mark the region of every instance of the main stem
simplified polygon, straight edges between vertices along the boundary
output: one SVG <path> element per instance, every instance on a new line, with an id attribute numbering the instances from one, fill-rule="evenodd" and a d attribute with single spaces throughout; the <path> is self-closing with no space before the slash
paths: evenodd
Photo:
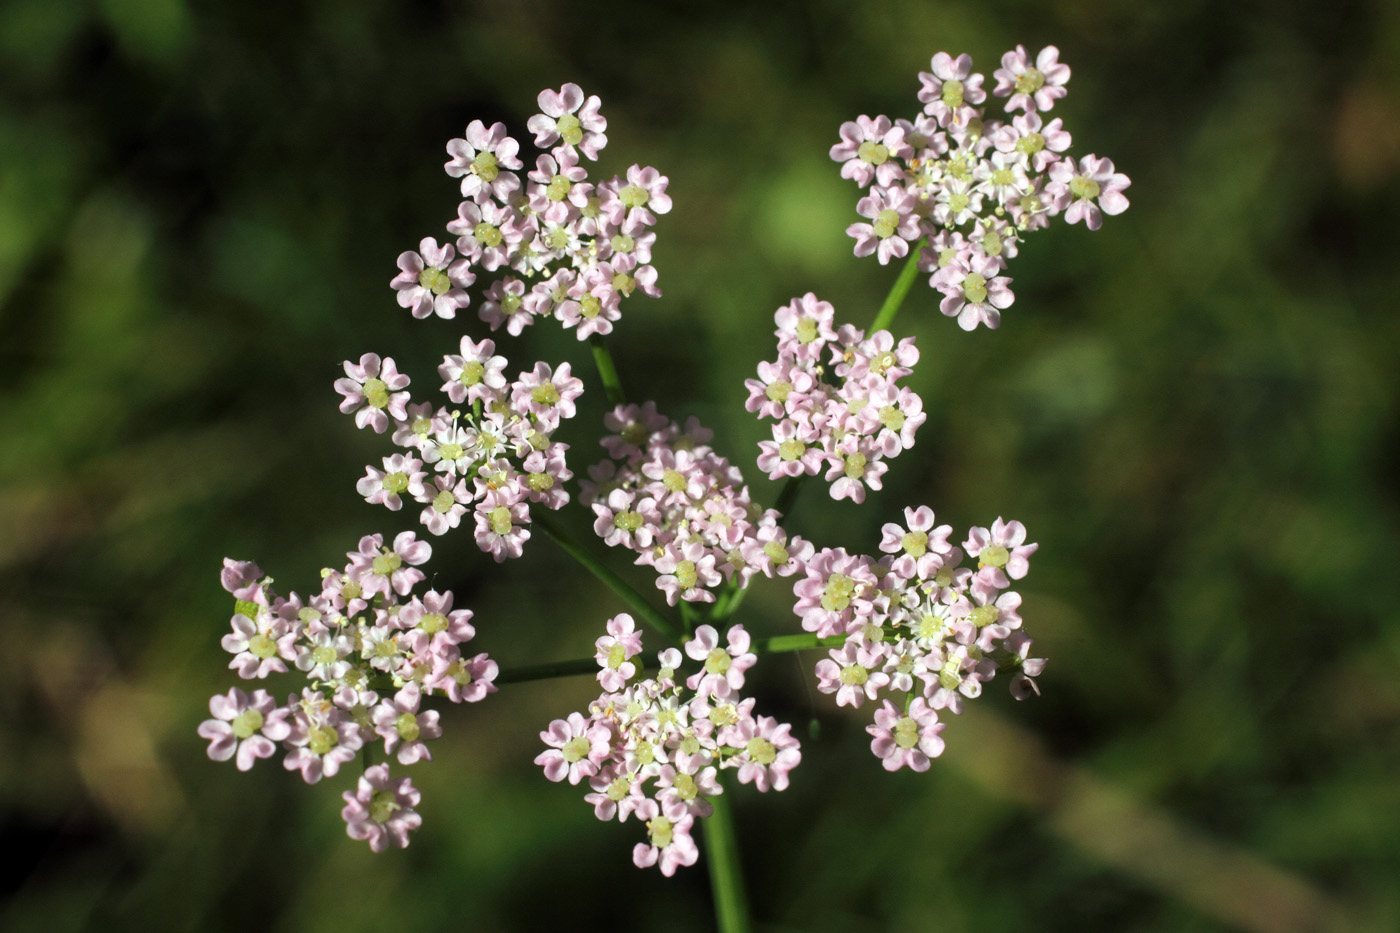
<path id="1" fill-rule="evenodd" d="M 747 933 L 750 929 L 747 901 L 734 828 L 734 822 L 730 800 L 733 782 L 723 777 L 724 793 L 708 798 L 713 807 L 713 813 L 702 821 L 710 878 L 719 933 Z"/>

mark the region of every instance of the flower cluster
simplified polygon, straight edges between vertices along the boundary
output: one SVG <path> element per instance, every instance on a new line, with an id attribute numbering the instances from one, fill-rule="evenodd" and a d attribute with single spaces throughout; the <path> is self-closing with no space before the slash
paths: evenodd
<path id="1" fill-rule="evenodd" d="M 801 762 L 800 745 L 788 725 L 753 713 L 754 699 L 740 697 L 747 669 L 755 662 L 749 636 L 739 624 L 729 628 L 723 646 L 715 628 L 703 624 L 684 646 L 686 656 L 701 666 L 681 682 L 677 670 L 682 665 L 682 653 L 673 647 L 660 653 L 656 676 L 633 681 L 642 638 L 625 612 L 608 621 L 607 632 L 596 642 L 600 682 L 605 692 L 590 704 L 588 717 L 576 711 L 539 734 L 548 749 L 535 758 L 549 780 L 577 784 L 586 778 L 593 791 L 585 796 L 600 820 L 625 820 L 632 814 L 645 825 L 648 839 L 634 847 L 634 863 L 639 867 L 658 866 L 667 877 L 699 857 L 693 837 L 694 823 L 714 811 L 707 798 L 723 793 L 718 772 L 735 769 L 739 783 L 753 783 L 761 791 L 786 789 L 789 772 Z"/>
<path id="2" fill-rule="evenodd" d="M 910 373 L 919 356 L 912 337 L 896 343 L 890 333 L 882 330 L 866 338 L 864 331 L 847 324 L 835 329 L 833 306 L 809 293 L 777 311 L 778 360 L 758 364 L 758 379 L 746 379 L 748 411 L 775 420 L 772 441 L 761 441 L 757 465 L 773 479 L 825 472 L 832 498 L 864 502 L 867 487 L 879 490 L 888 465 L 883 461 L 912 446 L 917 429 L 926 419 L 918 394 L 896 383 Z M 822 363 L 829 347 L 829 369 Z"/>
<path id="3" fill-rule="evenodd" d="M 648 404 L 619 406 L 604 418 L 609 433 L 600 441 L 611 457 L 588 470 L 591 480 L 580 485 L 583 501 L 590 501 L 595 515 L 594 530 L 609 546 L 627 547 L 638 554 L 634 564 L 653 567 L 658 574 L 656 584 L 673 607 L 678 600 L 715 602 L 714 588 L 723 580 L 744 589 L 755 574 L 787 576 L 797 572 L 814 547 L 797 536 L 789 537 L 779 524 L 780 514 L 773 509 L 763 510 L 752 501 L 738 469 L 708 446 L 713 433 L 690 417 L 684 429 Z"/>
<path id="4" fill-rule="evenodd" d="M 343 413 L 355 412 L 357 424 L 383 432 L 393 423 L 393 441 L 409 451 L 384 457 L 382 470 L 369 465 L 356 488 L 366 501 L 398 511 L 405 495 L 424 505 L 419 521 L 438 536 L 459 525 L 469 507 L 474 511 L 476 544 L 498 561 L 519 556 L 529 535 L 529 503 L 558 510 L 570 499 L 562 484 L 573 476 L 564 457 L 569 446 L 549 439 L 562 420 L 573 417 L 584 386 L 565 362 L 556 369 L 541 361 L 509 383 L 503 373 L 507 363 L 488 338 L 478 343 L 463 335 L 458 354 L 445 355 L 439 370 L 449 401 L 470 406 L 466 411 L 409 403 L 408 377 L 398 372 L 392 359 L 366 353 L 358 363 L 344 362 L 345 377 L 335 382 Z"/>
<path id="5" fill-rule="evenodd" d="M 984 76 L 974 72 L 970 55 L 935 54 L 929 72 L 920 73 L 922 113 L 912 120 L 862 116 L 840 127 L 840 142 L 830 149 L 831 159 L 842 163 L 841 175 L 870 190 L 858 203 L 857 212 L 867 220 L 849 226 L 857 257 L 875 253 L 882 264 L 921 246 L 918 268 L 931 273 L 930 284 L 945 296 L 939 307 L 965 330 L 1000 326 L 1000 313 L 1014 301 L 1004 269 L 1027 233 L 1047 226 L 1056 214 L 1098 230 L 1104 214 L 1116 215 L 1127 209 L 1128 177 L 1116 171 L 1111 160 L 1088 154 L 1077 162 L 1064 155 L 1072 140 L 1057 117 L 1046 122 L 1044 116 L 1064 94 L 1071 69 L 1058 61 L 1058 49 L 1048 45 L 1032 60 L 1022 45 L 1003 56 L 992 95 L 1005 98 L 1010 123 L 985 118 Z"/>
<path id="6" fill-rule="evenodd" d="M 905 696 L 901 706 L 884 699 L 867 731 L 873 736 L 872 750 L 889 771 L 906 766 L 921 772 L 943 749 L 937 710 L 962 713 L 964 698 L 975 698 L 998 671 L 1014 671 L 1010 689 L 1019 700 L 1038 692 L 1033 678 L 1042 670 L 1045 660 L 1028 658 L 1031 641 L 1021 630 L 1020 595 L 1008 588 L 1011 580 L 1024 578 L 1036 544 L 1027 544 L 1025 528 L 1018 522 L 995 521 L 990 528 L 972 528 L 961 548 L 948 542 L 951 525 L 935 526 L 934 512 L 927 507 L 905 509 L 906 525 L 884 524 L 880 560 L 825 548 L 806 564 L 806 576 L 794 585 L 795 608 L 804 629 L 824 638 L 841 637 L 844 641 L 815 666 L 819 691 L 836 695 L 836 704 L 857 707 L 880 698 L 883 689 Z M 976 560 L 977 570 L 961 566 L 966 554 Z"/>
<path id="7" fill-rule="evenodd" d="M 552 147 L 538 156 L 522 185 L 520 147 L 501 122 L 487 128 L 480 120 L 470 122 L 463 137 L 448 142 L 447 175 L 461 179 L 462 200 L 457 218 L 446 225 L 456 244 L 423 238 L 417 251 L 406 251 L 397 258 L 400 274 L 392 280 L 399 304 L 421 319 L 433 314 L 450 319 L 470 302 L 467 290 L 477 279 L 474 271 L 509 270 L 487 288 L 478 316 L 494 330 L 504 325 L 513 336 L 540 317 L 553 316 L 566 328 L 576 327 L 579 339 L 609 333 L 620 316 L 620 301 L 637 291 L 658 298 L 657 271 L 650 265 L 657 215 L 669 212 L 668 179 L 652 167 L 630 166 L 625 176 L 592 183 L 579 159 L 596 160 L 607 139 L 598 96 L 586 97 L 576 84 L 565 84 L 559 91 L 545 90 L 537 97 L 541 111 L 527 121 L 537 147 Z"/>
<path id="8" fill-rule="evenodd" d="M 321 592 L 305 601 L 294 592 L 282 598 L 254 563 L 226 559 L 221 582 L 236 600 L 231 630 L 221 643 L 233 657 L 229 665 L 244 680 L 261 680 L 294 667 L 305 675 L 307 684 L 280 705 L 264 688 L 248 693 L 236 687 L 210 700 L 211 718 L 198 726 L 198 734 L 209 741 L 208 756 L 215 761 L 233 760 L 244 771 L 283 748 L 283 765 L 311 784 L 334 775 L 366 746 L 383 740 L 383 753 L 405 766 L 432 758 L 426 742 L 441 736 L 438 712 L 421 708 L 425 696 L 444 696 L 454 703 L 479 701 L 493 691 L 498 666 L 484 653 L 464 658 L 460 647 L 475 636 L 469 609 L 454 609 L 451 592 L 412 594 L 426 576 L 417 568 L 430 558 L 431 546 L 405 531 L 386 547 L 380 534 L 365 536 L 342 570 L 324 569 Z M 375 851 L 407 844 L 407 834 L 422 822 L 414 809 L 420 797 L 408 779 L 391 780 L 388 763 L 368 768 L 355 793 L 346 792 L 344 815 L 350 837 L 367 840 Z"/>

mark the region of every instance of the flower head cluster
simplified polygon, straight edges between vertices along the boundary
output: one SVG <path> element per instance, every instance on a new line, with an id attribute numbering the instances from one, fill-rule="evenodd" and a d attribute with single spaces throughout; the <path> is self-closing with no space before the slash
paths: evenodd
<path id="1" fill-rule="evenodd" d="M 1021 45 L 1003 56 L 992 95 L 1005 98 L 1009 122 L 986 118 L 984 76 L 974 72 L 971 56 L 934 55 L 930 72 L 920 73 L 922 112 L 913 120 L 863 116 L 840 127 L 840 141 L 829 151 L 832 159 L 842 163 L 841 174 L 869 190 L 856 207 L 863 220 L 848 227 L 858 257 L 875 253 L 882 265 L 919 247 L 919 267 L 930 274 L 930 284 L 945 296 L 939 307 L 965 330 L 999 326 L 1001 312 L 1015 300 L 1004 270 L 1027 233 L 1047 226 L 1054 215 L 1098 229 L 1104 215 L 1126 211 L 1128 180 L 1109 159 L 1088 155 L 1077 162 L 1064 154 L 1072 142 L 1060 119 L 1043 117 L 1065 93 L 1071 69 L 1058 61 L 1058 49 L 1049 45 L 1032 59 Z"/>
<path id="2" fill-rule="evenodd" d="M 919 395 L 897 382 L 910 373 L 919 356 L 912 337 L 896 342 L 887 330 L 866 337 L 864 331 L 847 324 L 835 329 L 833 306 L 809 293 L 777 311 L 778 361 L 758 364 L 758 379 L 746 379 L 748 411 L 775 420 L 772 441 L 761 441 L 757 465 L 773 479 L 825 473 L 832 498 L 864 502 L 867 487 L 879 490 L 888 465 L 883 461 L 912 446 L 917 429 L 926 419 Z"/>
<path id="3" fill-rule="evenodd" d="M 656 676 L 634 680 L 641 641 L 631 617 L 624 613 L 607 622 L 608 635 L 598 639 L 600 682 L 605 692 L 590 704 L 587 717 L 576 711 L 539 734 L 547 749 L 534 759 L 551 781 L 588 782 L 592 791 L 585 796 L 600 820 L 636 818 L 645 825 L 648 841 L 635 845 L 633 859 L 638 868 L 657 865 L 665 876 L 696 861 L 699 853 L 693 838 L 695 821 L 714 811 L 708 799 L 723 792 L 718 772 L 733 769 L 741 783 L 754 783 L 760 791 L 786 789 L 790 771 L 801 762 L 800 744 L 788 725 L 753 713 L 754 699 L 741 697 L 745 671 L 755 662 L 748 634 L 736 624 L 723 637 L 712 626 L 702 625 L 684 646 L 686 655 L 701 666 L 682 681 L 682 653 L 673 647 L 659 654 Z"/>
<path id="4" fill-rule="evenodd" d="M 1037 544 L 1028 544 L 1022 524 L 998 520 L 989 528 L 973 528 L 960 548 L 948 541 L 952 526 L 936 525 L 931 508 L 905 509 L 905 525 L 884 524 L 880 559 L 825 548 L 806 564 L 806 577 L 794 584 L 795 608 L 804 629 L 824 638 L 844 638 L 815 668 L 819 691 L 836 695 L 837 705 L 859 707 L 867 701 L 881 701 L 871 726 L 872 750 L 890 771 L 906 766 L 921 772 L 943 750 L 938 710 L 962 713 L 964 699 L 979 696 L 983 685 L 1001 671 L 1012 671 L 1011 691 L 1020 700 L 1037 691 L 1034 681 L 1045 661 L 1028 657 L 1031 641 L 1021 630 L 1020 595 L 1009 589 L 1010 581 L 1024 577 Z M 904 697 L 898 705 L 880 697 L 884 690 Z M 976 570 L 962 566 L 966 555 L 976 561 Z"/>
<path id="5" fill-rule="evenodd" d="M 619 406 L 605 417 L 606 435 L 601 442 L 611 456 L 589 470 L 591 480 L 582 484 L 581 496 L 592 503 L 595 531 L 608 545 L 625 547 L 637 552 L 636 564 L 655 568 L 658 586 L 672 606 L 679 600 L 715 602 L 715 589 L 723 579 L 742 589 L 755 574 L 787 576 L 796 572 L 814 548 L 797 536 L 790 536 L 777 524 L 781 516 L 774 509 L 763 510 L 753 502 L 739 470 L 709 446 L 712 433 L 692 417 L 683 428 L 648 404 Z"/>
<path id="6" fill-rule="evenodd" d="M 488 128 L 480 120 L 470 122 L 463 137 L 448 142 L 447 175 L 461 180 L 462 201 L 456 219 L 446 225 L 456 242 L 439 245 L 434 238 L 424 238 L 416 251 L 406 251 L 397 259 L 400 272 L 391 282 L 400 304 L 421 319 L 433 314 L 450 319 L 470 302 L 466 289 L 476 281 L 476 268 L 488 273 L 505 270 L 487 289 L 478 316 L 494 330 L 504 325 L 513 336 L 539 318 L 553 315 L 565 328 L 574 327 L 580 340 L 609 332 L 620 317 L 620 301 L 637 291 L 658 298 L 657 272 L 650 263 L 657 215 L 669 212 L 668 179 L 653 168 L 634 165 L 622 176 L 594 183 L 580 160 L 596 160 L 607 139 L 598 96 L 587 97 L 576 84 L 565 84 L 559 91 L 545 90 L 537 97 L 541 110 L 527 124 L 542 152 L 523 179 L 519 144 L 500 122 Z"/>
<path id="7" fill-rule="evenodd" d="M 562 483 L 572 477 L 565 458 L 568 445 L 550 440 L 562 420 L 573 417 L 583 386 L 566 362 L 554 368 L 543 362 L 509 382 L 503 374 L 507 363 L 489 338 L 477 343 L 463 335 L 458 354 L 445 355 L 438 372 L 444 380 L 442 387 L 452 404 L 468 406 L 463 410 L 408 402 L 408 377 L 398 373 L 392 359 L 366 353 L 357 364 L 345 361 L 346 377 L 335 381 L 343 412 L 356 412 L 357 423 L 383 431 L 393 424 L 393 441 L 408 451 L 384 457 L 381 469 L 369 465 L 356 488 L 366 501 L 398 511 L 406 496 L 423 505 L 419 521 L 438 536 L 459 525 L 469 509 L 473 512 L 477 545 L 498 561 L 519 556 L 530 535 L 529 503 L 557 510 L 569 501 Z"/>
<path id="8" fill-rule="evenodd" d="M 469 609 L 454 609 L 451 592 L 412 593 L 426 577 L 418 568 L 431 556 L 430 546 L 404 531 L 387 547 L 379 534 L 364 537 L 342 570 L 323 570 L 321 592 L 306 601 L 294 593 L 282 598 L 254 563 L 225 559 L 221 582 L 236 600 L 231 630 L 221 643 L 233 657 L 229 665 L 241 678 L 261 680 L 296 668 L 305 675 L 304 685 L 281 705 L 263 688 L 249 694 L 238 688 L 210 699 L 211 718 L 197 727 L 212 760 L 234 760 L 241 771 L 283 748 L 283 765 L 311 784 L 335 775 L 367 746 L 383 742 L 383 754 L 406 766 L 432 757 L 426 742 L 441 736 L 438 712 L 421 708 L 425 696 L 444 696 L 454 703 L 479 701 L 493 691 L 498 666 L 484 653 L 464 658 L 460 647 L 475 636 Z M 419 798 L 408 779 L 391 780 L 387 763 L 368 769 L 356 793 L 345 793 L 347 832 L 378 851 L 390 844 L 406 846 L 408 833 L 422 822 L 414 810 Z"/>

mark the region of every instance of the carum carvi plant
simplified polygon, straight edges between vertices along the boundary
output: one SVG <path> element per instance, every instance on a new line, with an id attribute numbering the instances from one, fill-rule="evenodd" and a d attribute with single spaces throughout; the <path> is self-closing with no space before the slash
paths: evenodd
<path id="1" fill-rule="evenodd" d="M 759 444 L 757 469 L 786 483 L 772 508 L 755 502 L 738 466 L 717 451 L 705 426 L 626 399 L 605 339 L 634 295 L 660 297 L 652 255 L 657 219 L 671 210 L 667 176 L 637 164 L 606 180 L 589 176 L 608 139 L 599 100 L 572 84 L 542 92 L 528 127 L 540 152 L 528 170 L 506 125 L 474 122 L 446 147 L 463 197 L 442 244 L 430 236 L 399 256 L 391 288 L 415 318 L 454 319 L 474 306 L 488 330 L 512 336 L 549 317 L 587 341 L 610 408 L 602 426 L 602 456 L 575 486 L 568 445 L 553 438 L 586 387 L 570 361 L 512 364 L 480 329 L 461 335 L 437 368 L 445 401 L 417 401 L 394 360 L 371 352 L 345 363 L 334 387 L 357 426 L 387 436 L 391 449 L 356 485 L 365 502 L 399 513 L 408 502 L 422 529 L 364 535 L 308 595 L 282 594 L 253 562 L 226 559 L 221 581 L 236 603 L 224 646 L 244 681 L 299 673 L 296 688 L 217 694 L 199 731 L 213 760 L 233 760 L 242 771 L 281 752 L 283 765 L 312 785 L 359 762 L 358 784 L 343 794 L 347 834 L 378 850 L 405 846 L 421 824 L 418 790 L 399 770 L 431 758 L 442 701 L 480 703 L 506 683 L 594 672 L 601 688 L 597 700 L 548 724 L 536 762 L 548 780 L 580 785 L 599 820 L 637 821 L 634 863 L 669 875 L 699 859 L 696 830 L 703 827 L 721 926 L 741 930 L 747 923 L 727 795 L 737 781 L 764 792 L 788 787 L 803 756 L 791 726 L 763 713 L 744 692 L 747 672 L 766 654 L 825 648 L 813 671 L 817 689 L 842 706 L 873 708 L 870 749 L 884 769 L 925 771 L 944 748 L 942 722 L 1001 675 L 1017 698 L 1032 696 L 1045 661 L 1032 657 L 1014 589 L 1036 548 L 1021 523 L 1000 518 L 957 537 L 926 504 L 894 508 L 873 556 L 818 546 L 782 525 L 806 477 L 820 475 L 832 497 L 863 504 L 927 419 L 913 382 L 919 351 L 888 329 L 917 276 L 942 294 L 940 309 L 966 330 L 998 327 L 1013 298 L 1005 270 L 1028 236 L 1059 217 L 1094 228 L 1126 208 L 1128 180 L 1104 157 L 1069 158 L 1070 135 L 1048 112 L 1065 93 L 1069 72 L 1052 46 L 1031 57 L 1020 47 L 1004 55 L 990 95 L 1006 99 L 1003 120 L 987 116 L 985 80 L 968 57 L 938 53 L 919 77 L 921 110 L 910 120 L 863 116 L 842 125 L 830 155 L 863 190 L 851 228 L 855 254 L 905 264 L 868 331 L 838 320 L 832 305 L 809 293 L 776 310 L 776 359 L 758 363 L 746 408 L 772 424 L 772 438 Z M 595 655 L 503 672 L 487 653 L 474 653 L 474 615 L 446 592 L 423 588 L 432 538 L 466 527 L 495 562 L 519 558 L 539 531 L 617 594 L 620 610 L 607 620 L 576 620 L 600 628 Z M 775 576 L 791 580 L 794 633 L 756 639 L 734 617 L 749 586 Z M 605 552 L 576 542 L 548 517 L 571 503 L 588 510 Z M 610 552 L 653 570 L 661 601 L 634 590 L 604 559 Z M 642 650 L 645 628 L 666 645 L 652 656 Z"/>

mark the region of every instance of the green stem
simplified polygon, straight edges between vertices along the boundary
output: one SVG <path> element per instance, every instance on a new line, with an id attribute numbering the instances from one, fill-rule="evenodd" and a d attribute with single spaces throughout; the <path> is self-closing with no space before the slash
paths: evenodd
<path id="1" fill-rule="evenodd" d="M 625 404 L 625 395 L 621 386 L 615 363 L 601 335 L 594 332 L 589 338 L 596 366 L 610 404 L 615 406 Z"/>
<path id="2" fill-rule="evenodd" d="M 599 667 L 596 658 L 589 657 L 534 665 L 501 671 L 494 682 L 499 685 L 597 673 Z"/>
<path id="3" fill-rule="evenodd" d="M 785 635 L 753 640 L 751 650 L 755 653 L 776 653 L 803 650 L 819 647 L 837 647 L 845 643 L 847 635 L 820 637 L 813 634 L 802 634 L 800 635 Z"/>
<path id="4" fill-rule="evenodd" d="M 868 331 L 870 334 L 888 328 L 912 287 L 913 283 L 919 272 L 918 265 L 922 247 L 922 241 L 911 246 L 910 254 L 902 271 L 877 314 Z"/>
<path id="5" fill-rule="evenodd" d="M 615 573 L 587 552 L 570 536 L 547 516 L 540 514 L 532 516 L 533 524 L 541 530 L 563 550 L 622 598 L 637 616 L 675 644 L 680 644 L 684 639 L 667 618 L 656 609 L 639 593 Z"/>
<path id="6" fill-rule="evenodd" d="M 730 799 L 732 792 L 732 781 L 725 780 L 725 792 L 717 796 L 708 798 L 715 811 L 702 821 L 707 859 L 717 918 L 717 929 L 723 933 L 747 933 L 750 929 L 747 902 L 739 859 Z"/>
<path id="7" fill-rule="evenodd" d="M 774 508 L 779 514 L 781 518 L 787 518 L 792 508 L 798 493 L 804 484 L 808 474 L 803 473 L 796 476 L 789 477 L 782 488 Z"/>

